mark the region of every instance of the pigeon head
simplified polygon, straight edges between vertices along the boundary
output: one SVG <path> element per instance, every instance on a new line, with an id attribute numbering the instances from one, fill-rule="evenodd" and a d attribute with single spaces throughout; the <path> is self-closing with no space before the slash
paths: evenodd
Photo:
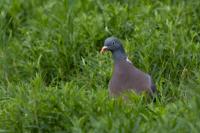
<path id="1" fill-rule="evenodd" d="M 123 47 L 121 42 L 120 41 L 120 40 L 115 37 L 111 37 L 107 38 L 104 42 L 104 46 L 102 48 L 100 53 L 102 53 L 106 51 L 108 51 L 112 52 L 112 53 L 113 58 L 116 62 L 117 60 L 126 59 L 127 55 L 126 57 L 125 51 Z"/>

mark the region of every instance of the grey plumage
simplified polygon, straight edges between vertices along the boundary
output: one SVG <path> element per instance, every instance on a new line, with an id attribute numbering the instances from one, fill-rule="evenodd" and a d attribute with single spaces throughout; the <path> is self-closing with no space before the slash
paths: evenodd
<path id="1" fill-rule="evenodd" d="M 112 54 L 114 62 L 114 68 L 113 72 L 112 77 L 109 83 L 110 95 L 118 95 L 123 92 L 130 90 L 134 90 L 136 93 L 140 93 L 145 91 L 151 93 L 155 92 L 156 90 L 156 86 L 153 84 L 152 79 L 149 75 L 136 68 L 131 62 L 132 61 L 129 61 L 124 49 L 121 43 L 117 38 L 113 37 L 110 37 L 105 40 L 104 45 L 101 51 L 101 53 L 107 50 L 112 52 Z"/>

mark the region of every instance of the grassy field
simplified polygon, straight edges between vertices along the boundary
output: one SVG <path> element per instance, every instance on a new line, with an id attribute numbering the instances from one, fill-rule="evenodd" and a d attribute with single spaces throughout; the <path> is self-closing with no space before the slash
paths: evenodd
<path id="1" fill-rule="evenodd" d="M 200 129 L 200 11 L 200 0 L 194 0 L 111 0 L 0 0 L 0 133 L 32 133 L 54 132 L 58 133 L 65 132 L 94 132 L 98 133 L 105 132 L 123 133 L 134 132 L 162 133 L 166 132 L 183 133 L 198 133 Z M 111 54 L 100 55 L 99 51 L 102 46 L 105 39 L 110 36 L 115 36 L 121 39 L 128 54 L 131 61 L 140 69 L 151 74 L 158 88 L 158 95 L 155 101 L 148 99 L 142 95 L 130 94 L 130 102 L 124 102 L 121 98 L 115 99 L 108 96 L 108 83 L 111 76 L 113 65 Z"/>

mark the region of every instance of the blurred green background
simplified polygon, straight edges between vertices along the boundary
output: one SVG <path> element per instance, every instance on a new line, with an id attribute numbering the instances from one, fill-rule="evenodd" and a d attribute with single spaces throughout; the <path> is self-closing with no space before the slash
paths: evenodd
<path id="1" fill-rule="evenodd" d="M 17 132 L 89 132 L 150 132 L 199 132 L 200 128 L 200 74 L 199 70 L 200 66 L 200 0 L 194 0 L 95 0 L 0 0 L 0 132 L 4 133 Z M 121 39 L 129 57 L 135 66 L 151 74 L 157 86 L 159 95 L 154 102 L 141 95 L 131 94 L 130 102 L 125 103 L 120 99 L 109 98 L 107 86 L 111 76 L 113 66 L 111 56 L 111 54 L 100 55 L 99 51 L 103 45 L 104 40 L 110 36 L 115 36 Z"/>

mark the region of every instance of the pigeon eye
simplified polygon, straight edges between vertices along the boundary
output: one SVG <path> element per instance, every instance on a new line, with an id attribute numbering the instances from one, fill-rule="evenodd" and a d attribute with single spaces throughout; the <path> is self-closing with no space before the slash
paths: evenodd
<path id="1" fill-rule="evenodd" d="M 115 45 L 115 41 L 114 42 L 113 40 L 112 45 Z"/>

